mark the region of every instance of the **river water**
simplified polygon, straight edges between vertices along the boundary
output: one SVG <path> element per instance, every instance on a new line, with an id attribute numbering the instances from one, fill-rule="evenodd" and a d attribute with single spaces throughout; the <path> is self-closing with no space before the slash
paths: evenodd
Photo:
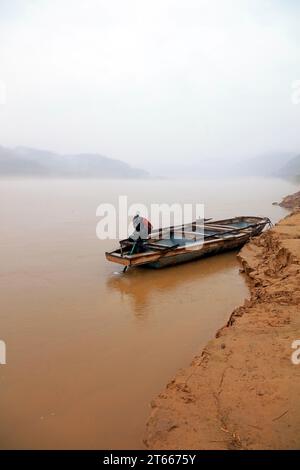
<path id="1" fill-rule="evenodd" d="M 118 195 L 127 195 L 130 203 L 205 203 L 205 217 L 219 218 L 240 215 L 267 215 L 275 222 L 286 214 L 286 210 L 271 204 L 297 189 L 296 185 L 285 180 L 252 178 L 229 180 L 157 181 L 126 181 L 26 179 L 0 179 L 0 216 L 1 224 L 0 247 L 0 339 L 6 342 L 7 364 L 0 367 L 0 447 L 5 449 L 52 448 L 139 448 L 151 400 L 180 368 L 188 365 L 192 358 L 227 320 L 231 311 L 249 294 L 234 252 L 163 270 L 136 269 L 120 275 L 121 268 L 105 261 L 104 252 L 115 247 L 116 241 L 96 238 L 96 207 L 103 202 L 117 203 Z"/>

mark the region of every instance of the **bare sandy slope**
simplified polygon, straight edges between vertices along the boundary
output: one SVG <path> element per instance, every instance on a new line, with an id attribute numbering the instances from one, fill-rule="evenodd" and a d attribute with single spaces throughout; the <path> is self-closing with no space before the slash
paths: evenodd
<path id="1" fill-rule="evenodd" d="M 291 360 L 292 342 L 300 337 L 300 212 L 296 211 L 283 220 L 271 230 L 254 239 L 242 249 L 239 256 L 251 287 L 251 298 L 233 312 L 228 323 L 195 359 L 188 368 L 179 372 L 166 388 L 152 403 L 151 414 L 147 423 L 144 443 L 147 448 L 155 449 L 300 449 L 300 365 L 294 365 Z"/>

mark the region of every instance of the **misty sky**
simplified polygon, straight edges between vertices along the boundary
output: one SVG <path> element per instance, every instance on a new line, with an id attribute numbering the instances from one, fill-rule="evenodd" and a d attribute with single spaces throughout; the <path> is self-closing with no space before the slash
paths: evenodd
<path id="1" fill-rule="evenodd" d="M 300 78 L 300 2 L 295 0 L 29 0 L 0 0 L 0 81 L 7 86 L 6 103 L 0 105 L 0 144 L 8 146 L 24 145 L 48 149 L 64 153 L 97 152 L 152 170 L 161 166 L 185 164 L 192 165 L 201 159 L 214 158 L 240 159 L 271 151 L 300 151 L 300 107 L 291 102 L 292 83 Z"/>

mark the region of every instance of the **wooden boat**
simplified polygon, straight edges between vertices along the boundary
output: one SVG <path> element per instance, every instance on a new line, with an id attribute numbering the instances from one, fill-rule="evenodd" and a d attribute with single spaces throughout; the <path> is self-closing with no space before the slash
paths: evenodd
<path id="1" fill-rule="evenodd" d="M 154 268 L 159 268 L 189 261 L 231 250 L 239 248 L 247 242 L 252 237 L 261 233 L 267 225 L 271 225 L 270 218 L 240 216 L 242 217 L 213 221 L 207 221 L 199 220 L 188 224 L 164 228 L 152 231 L 151 235 L 139 246 L 132 241 L 126 240 L 120 241 L 120 247 L 114 251 L 105 253 L 107 260 L 124 266 L 125 270 L 129 267 L 142 266 L 148 266 Z"/>

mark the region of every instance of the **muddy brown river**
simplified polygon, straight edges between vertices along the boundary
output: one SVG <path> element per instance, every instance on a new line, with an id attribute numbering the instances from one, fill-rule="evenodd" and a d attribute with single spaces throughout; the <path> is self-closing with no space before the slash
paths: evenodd
<path id="1" fill-rule="evenodd" d="M 179 368 L 185 366 L 227 320 L 232 309 L 243 301 L 248 292 L 234 252 L 162 270 L 136 269 L 120 275 L 121 268 L 105 261 L 104 252 L 115 247 L 117 241 L 96 238 L 96 207 L 105 201 L 116 204 L 119 194 L 128 195 L 130 202 L 151 203 L 205 203 L 205 217 L 219 218 L 240 215 L 261 215 L 271 217 L 273 221 L 280 219 L 287 211 L 271 204 L 294 190 L 296 185 L 282 179 L 252 179 L 189 181 L 133 181 L 0 179 L 0 339 L 6 342 L 7 365 L 0 365 L 0 447 L 4 449 L 77 448 L 93 449 L 140 448 L 150 402 Z"/>

